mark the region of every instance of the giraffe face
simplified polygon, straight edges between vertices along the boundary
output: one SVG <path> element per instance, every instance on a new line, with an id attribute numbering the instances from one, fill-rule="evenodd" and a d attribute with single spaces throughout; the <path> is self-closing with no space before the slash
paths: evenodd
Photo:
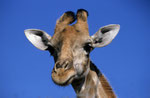
<path id="1" fill-rule="evenodd" d="M 92 36 L 89 36 L 88 26 L 87 22 L 87 18 L 88 14 L 86 10 L 80 9 L 79 11 L 78 9 L 76 16 L 73 12 L 69 11 L 63 14 L 57 21 L 54 35 L 52 37 L 50 36 L 45 32 L 41 30 L 35 29 L 29 29 L 25 30 L 25 34 L 29 41 L 36 47 L 41 50 L 48 50 L 54 58 L 55 63 L 54 67 L 52 71 L 52 78 L 54 82 L 55 83 L 59 85 L 64 86 L 70 84 L 74 79 L 78 79 L 83 77 L 87 75 L 90 69 L 89 65 L 90 63 L 89 53 L 96 47 L 102 47 L 108 45 L 114 38 L 117 34 L 119 30 L 120 26 L 118 25 L 110 25 L 102 27 L 102 28 Z M 75 21 L 76 18 L 77 20 L 76 24 L 72 25 L 68 25 Z"/>
<path id="2" fill-rule="evenodd" d="M 55 32 L 50 42 L 52 47 L 50 48 L 49 49 L 54 58 L 55 62 L 54 68 L 52 72 L 52 78 L 55 83 L 59 85 L 67 85 L 71 83 L 74 79 L 83 77 L 84 76 L 89 72 L 89 62 L 90 64 L 89 55 L 90 51 L 91 53 L 92 47 L 92 41 L 90 36 L 89 35 L 88 29 L 87 22 L 86 23 L 88 13 L 84 10 L 78 10 L 77 15 L 77 20 L 80 22 L 75 24 L 71 26 L 67 25 L 71 23 L 75 20 L 75 16 L 73 12 L 67 12 L 58 20 L 56 25 Z"/>
<path id="3" fill-rule="evenodd" d="M 55 83 L 59 85 L 65 85 L 69 84 L 76 78 L 80 78 L 84 76 L 88 73 L 89 69 L 89 53 L 91 52 L 92 48 L 92 41 L 88 33 L 83 33 L 76 30 L 76 26 L 75 25 L 73 26 L 67 26 L 61 33 L 59 32 L 55 32 L 55 33 L 51 40 L 51 46 L 49 49 L 49 50 L 54 58 L 55 62 L 54 68 L 52 72 L 52 78 Z M 56 34 L 57 36 L 54 35 Z M 58 33 L 60 34 L 57 34 Z"/>

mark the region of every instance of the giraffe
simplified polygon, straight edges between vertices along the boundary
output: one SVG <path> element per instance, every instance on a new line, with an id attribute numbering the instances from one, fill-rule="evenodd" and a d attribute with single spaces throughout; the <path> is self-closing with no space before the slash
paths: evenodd
<path id="1" fill-rule="evenodd" d="M 99 47 L 103 47 L 109 44 L 115 38 L 119 31 L 120 27 L 120 25 L 116 24 L 111 24 L 100 28 L 94 35 L 90 36 L 89 34 L 88 25 L 87 21 L 88 13 L 86 10 L 82 9 L 78 9 L 76 16 L 74 12 L 70 11 L 65 12 L 56 22 L 56 26 L 55 29 L 54 34 L 52 37 L 44 31 L 37 29 L 27 29 L 25 30 L 25 34 L 28 40 L 37 48 L 41 50 L 46 50 L 50 52 L 50 53 L 54 58 L 55 64 L 51 74 L 53 82 L 58 85 L 62 86 L 66 86 L 70 84 L 71 84 L 76 93 L 77 98 L 116 98 L 116 96 L 111 87 L 109 83 L 101 72 L 96 66 L 90 59 L 90 53 L 94 48 Z M 75 20 L 76 24 L 72 24 Z"/>

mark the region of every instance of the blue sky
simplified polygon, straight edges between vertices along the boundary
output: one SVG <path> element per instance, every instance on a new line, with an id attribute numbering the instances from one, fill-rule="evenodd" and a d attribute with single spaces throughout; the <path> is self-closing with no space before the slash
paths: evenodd
<path id="1" fill-rule="evenodd" d="M 26 38 L 24 34 L 24 29 L 35 28 L 40 29 L 45 31 L 52 35 L 54 31 L 56 20 L 66 11 L 70 10 L 76 12 L 80 8 L 86 9 L 89 13 L 89 17 L 88 19 L 90 35 L 94 34 L 100 27 L 105 25 L 112 24 L 120 24 L 121 28 L 119 33 L 112 43 L 106 47 L 100 48 L 96 48 L 91 54 L 91 59 L 97 66 L 103 72 L 110 82 L 116 93 L 119 98 L 150 98 L 150 71 L 149 73 L 150 65 L 150 41 L 149 37 L 150 35 L 149 31 L 150 25 L 150 1 L 146 0 L 52 0 L 0 0 L 0 25 L 1 35 L 0 42 L 1 46 L 0 51 L 1 51 L 0 60 L 0 98 L 64 98 L 68 97 L 71 98 L 75 98 L 75 93 L 71 85 L 66 87 L 61 87 L 54 84 L 51 79 L 51 72 L 54 65 L 53 57 L 50 57 L 49 53 L 45 51 L 41 51 L 35 48 Z"/>

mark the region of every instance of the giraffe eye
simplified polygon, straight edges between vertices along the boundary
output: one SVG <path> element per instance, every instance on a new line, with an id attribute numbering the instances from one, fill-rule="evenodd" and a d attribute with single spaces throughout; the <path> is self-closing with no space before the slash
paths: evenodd
<path id="1" fill-rule="evenodd" d="M 93 48 L 91 44 L 92 43 L 86 43 L 84 46 L 84 50 L 88 53 L 90 53 Z"/>
<path id="2" fill-rule="evenodd" d="M 52 54 L 50 55 L 54 55 L 55 51 L 54 47 L 50 46 L 49 46 L 47 50 Z"/>

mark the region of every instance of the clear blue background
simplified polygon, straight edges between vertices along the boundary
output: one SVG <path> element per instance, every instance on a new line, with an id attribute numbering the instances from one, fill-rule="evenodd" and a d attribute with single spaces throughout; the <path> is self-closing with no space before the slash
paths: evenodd
<path id="1" fill-rule="evenodd" d="M 91 54 L 91 58 L 93 62 L 97 65 L 109 80 L 116 93 L 119 98 L 150 98 L 150 39 L 150 1 L 148 0 L 52 0 L 0 0 L 0 98 L 69 98 L 75 98 L 75 93 L 71 85 L 66 87 L 61 87 L 54 84 L 51 79 L 51 72 L 54 65 L 53 59 L 48 52 L 38 50 L 27 40 L 24 34 L 24 29 L 35 28 L 40 29 L 45 31 L 52 35 L 54 31 L 56 20 L 66 11 L 70 10 L 76 12 L 78 8 L 83 8 L 89 11 L 89 16 L 88 20 L 89 26 L 89 30 L 91 35 L 95 33 L 100 27 L 109 24 L 120 24 L 121 28 L 119 33 L 112 43 L 106 47 L 102 48 L 98 48 L 94 50 Z"/>

